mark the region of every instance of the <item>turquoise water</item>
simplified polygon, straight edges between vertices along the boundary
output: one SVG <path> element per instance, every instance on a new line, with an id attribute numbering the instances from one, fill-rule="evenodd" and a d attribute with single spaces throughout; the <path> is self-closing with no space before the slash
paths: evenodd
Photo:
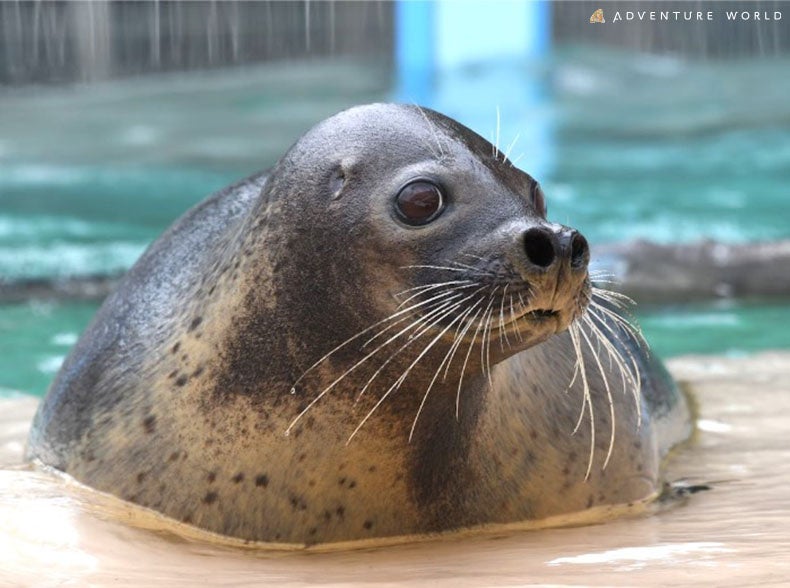
<path id="1" fill-rule="evenodd" d="M 486 137 L 496 138 L 497 107 L 501 121 L 499 144 L 504 149 L 515 140 L 510 156 L 544 183 L 551 218 L 581 229 L 593 244 L 639 238 L 670 243 L 708 238 L 737 242 L 790 237 L 790 75 L 790 59 L 690 63 L 680 60 L 568 48 L 544 64 L 509 64 L 455 71 L 437 80 L 429 103 L 466 123 Z M 272 165 L 283 151 L 313 123 L 352 104 L 394 99 L 397 85 L 387 64 L 334 61 L 330 63 L 296 63 L 186 75 L 159 75 L 98 85 L 4 90 L 0 95 L 0 279 L 117 273 L 129 267 L 152 239 L 189 206 L 231 181 Z M 689 352 L 739 352 L 790 345 L 776 327 L 790 324 L 790 305 L 775 303 L 675 307 L 645 311 L 643 325 L 655 349 L 663 356 Z M 69 303 L 0 305 L 0 394 L 11 389 L 41 394 L 95 306 Z"/>

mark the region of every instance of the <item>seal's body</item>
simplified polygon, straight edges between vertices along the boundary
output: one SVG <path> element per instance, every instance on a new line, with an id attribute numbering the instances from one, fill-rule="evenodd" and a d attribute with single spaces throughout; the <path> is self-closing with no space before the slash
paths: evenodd
<path id="1" fill-rule="evenodd" d="M 645 499 L 658 491 L 660 457 L 691 432 L 686 404 L 662 368 L 650 358 L 614 311 L 617 299 L 590 285 L 586 240 L 574 230 L 547 222 L 541 189 L 480 136 L 440 114 L 410 106 L 372 105 L 348 110 L 319 124 L 296 143 L 268 175 L 256 175 L 216 194 L 187 213 L 150 247 L 104 304 L 69 356 L 37 413 L 27 454 L 89 485 L 211 531 L 250 540 L 306 544 L 443 531 L 490 523 L 516 522 Z"/>

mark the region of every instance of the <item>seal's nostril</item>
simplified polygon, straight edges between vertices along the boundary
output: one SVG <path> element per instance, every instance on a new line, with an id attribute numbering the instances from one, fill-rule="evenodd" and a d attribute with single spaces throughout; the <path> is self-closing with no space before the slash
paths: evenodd
<path id="1" fill-rule="evenodd" d="M 553 263 L 555 256 L 555 250 L 553 241 L 550 235 L 542 229 L 536 228 L 530 228 L 524 235 L 524 248 L 529 261 L 535 265 L 542 268 L 547 268 Z"/>
<path id="2" fill-rule="evenodd" d="M 589 247 L 586 239 L 579 233 L 574 231 L 571 243 L 571 267 L 574 269 L 580 269 L 585 267 L 589 261 Z"/>

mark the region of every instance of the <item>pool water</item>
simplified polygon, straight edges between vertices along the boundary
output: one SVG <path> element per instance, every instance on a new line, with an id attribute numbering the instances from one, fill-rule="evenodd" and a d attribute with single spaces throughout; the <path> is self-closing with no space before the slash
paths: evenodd
<path id="1" fill-rule="evenodd" d="M 545 187 L 551 219 L 578 227 L 593 244 L 641 238 L 667 243 L 712 239 L 735 242 L 790 238 L 790 100 L 790 58 L 715 62 L 695 62 L 567 47 L 543 63 L 498 65 L 453 71 L 438 78 L 428 102 L 508 147 L 519 167 L 535 174 Z M 128 268 L 153 239 L 187 208 L 231 181 L 272 165 L 294 140 L 317 121 L 352 104 L 397 98 L 397 79 L 387 64 L 337 59 L 328 63 L 288 63 L 184 75 L 161 75 L 83 86 L 6 89 L 0 96 L 0 279 L 112 274 Z M 723 303 L 645 309 L 639 316 L 655 351 L 665 356 L 691 352 L 736 354 L 766 348 L 790 348 L 790 338 L 775 327 L 790 324 L 790 307 L 786 301 Z M 60 362 L 97 307 L 89 303 L 36 303 L 0 305 L 0 397 L 13 389 L 42 395 Z"/>

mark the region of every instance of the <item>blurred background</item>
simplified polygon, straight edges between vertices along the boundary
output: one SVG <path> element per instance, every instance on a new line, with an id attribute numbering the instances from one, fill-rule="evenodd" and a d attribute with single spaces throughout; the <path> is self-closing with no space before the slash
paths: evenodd
<path id="1" fill-rule="evenodd" d="M 630 250 L 637 239 L 693 254 L 705 239 L 734 251 L 760 241 L 777 251 L 790 235 L 790 2 L 480 2 L 461 0 L 370 2 L 237 2 L 0 1 L 0 397 L 20 392 L 42 395 L 61 362 L 116 279 L 173 220 L 212 191 L 274 163 L 299 135 L 323 118 L 352 105 L 376 101 L 414 102 L 440 110 L 495 142 L 545 187 L 551 219 L 580 228 L 599 252 Z M 788 292 L 740 296 L 731 288 L 720 288 L 709 297 L 678 294 L 640 305 L 637 313 L 649 341 L 664 356 L 693 352 L 736 354 L 767 348 L 790 348 Z M 767 255 L 759 259 L 778 281 L 790 279 Z M 668 20 L 639 20 L 638 12 L 668 12 Z M 600 7 L 605 22 L 591 23 L 590 16 Z"/>

